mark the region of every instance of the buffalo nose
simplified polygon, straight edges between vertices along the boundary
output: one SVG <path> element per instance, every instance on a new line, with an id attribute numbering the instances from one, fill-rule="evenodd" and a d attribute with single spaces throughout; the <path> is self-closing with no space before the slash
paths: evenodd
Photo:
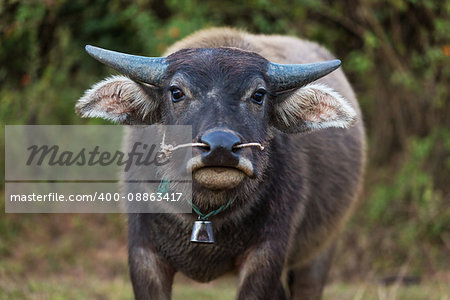
<path id="1" fill-rule="evenodd" d="M 228 131 L 216 130 L 218 131 L 212 131 L 207 133 L 201 137 L 201 142 L 208 144 L 209 148 L 206 152 L 202 154 L 202 162 L 207 165 L 216 166 L 227 166 L 232 167 L 237 165 L 239 161 L 239 157 L 233 150 L 233 146 L 241 142 L 240 138 L 232 132 Z"/>

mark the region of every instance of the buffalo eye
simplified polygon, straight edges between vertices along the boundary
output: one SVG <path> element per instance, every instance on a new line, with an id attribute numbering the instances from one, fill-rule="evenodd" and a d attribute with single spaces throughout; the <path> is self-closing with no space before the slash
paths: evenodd
<path id="1" fill-rule="evenodd" d="M 253 93 L 251 97 L 251 101 L 257 104 L 261 105 L 263 103 L 264 97 L 266 93 L 267 92 L 263 89 L 258 89 Z"/>
<path id="2" fill-rule="evenodd" d="M 180 89 L 176 87 L 171 87 L 170 92 L 171 90 L 172 100 L 173 102 L 177 102 L 181 101 L 185 99 L 185 95 L 183 91 Z"/>

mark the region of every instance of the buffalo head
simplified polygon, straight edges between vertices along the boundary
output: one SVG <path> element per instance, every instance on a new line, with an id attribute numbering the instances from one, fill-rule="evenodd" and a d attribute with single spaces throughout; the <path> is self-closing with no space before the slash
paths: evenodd
<path id="1" fill-rule="evenodd" d="M 268 167 L 272 141 L 276 135 L 287 133 L 304 133 L 328 127 L 348 127 L 355 122 L 357 114 L 350 104 L 336 92 L 327 86 L 311 83 L 338 68 L 341 61 L 335 60 L 308 64 L 286 65 L 272 63 L 255 53 L 233 48 L 210 48 L 184 49 L 162 58 L 153 58 L 124 54 L 87 45 L 86 50 L 93 57 L 127 76 L 113 76 L 95 85 L 77 102 L 76 109 L 82 117 L 100 117 L 122 124 L 141 124 L 192 125 L 193 141 L 203 146 L 193 148 L 193 157 L 186 167 L 189 172 L 193 172 L 194 192 L 206 199 L 226 199 L 238 190 L 245 193 L 255 192 Z M 258 143 L 266 149 L 256 147 L 238 147 L 246 143 Z"/>

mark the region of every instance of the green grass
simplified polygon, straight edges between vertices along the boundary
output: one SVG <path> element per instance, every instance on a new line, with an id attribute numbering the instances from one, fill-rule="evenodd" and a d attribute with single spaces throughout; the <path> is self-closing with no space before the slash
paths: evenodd
<path id="1" fill-rule="evenodd" d="M 325 290 L 324 299 L 343 300 L 351 299 L 356 300 L 403 300 L 445 300 L 449 299 L 450 292 L 449 283 L 433 281 L 434 282 L 426 282 L 418 285 L 406 286 L 401 286 L 397 285 L 387 286 L 371 283 L 335 283 L 328 286 Z"/>
<path id="2" fill-rule="evenodd" d="M 52 300 L 67 299 L 133 299 L 131 284 L 128 276 L 126 242 L 126 219 L 125 215 L 53 214 L 44 215 L 22 214 L 5 214 L 0 211 L 0 299 L 48 299 Z M 343 264 L 350 264 L 345 260 L 351 260 L 362 268 L 349 254 L 344 257 L 342 252 L 331 273 L 331 277 L 336 279 L 325 288 L 324 299 L 343 300 L 379 300 L 410 299 L 449 300 L 450 290 L 450 272 L 444 267 L 432 273 L 427 277 L 423 275 L 423 280 L 419 285 L 409 286 L 384 286 L 377 283 L 382 275 L 370 271 L 359 273 L 367 275 L 353 276 L 353 280 L 344 280 L 339 271 Z M 234 299 L 236 294 L 237 278 L 231 275 L 207 284 L 200 284 L 181 276 L 176 277 L 173 292 L 173 300 L 205 299 L 218 300 Z M 0 198 L 0 210 L 3 204 Z"/>
<path id="3" fill-rule="evenodd" d="M 52 275 L 51 277 L 42 276 L 36 278 L 17 280 L 0 280 L 0 300 L 7 299 L 48 299 L 52 300 L 67 299 L 95 299 L 99 300 L 108 299 L 132 299 L 132 290 L 128 277 L 120 276 L 113 278 L 102 278 L 93 274 L 76 276 L 63 274 L 59 276 Z M 450 290 L 447 282 L 432 281 L 412 286 L 399 286 L 393 285 L 388 287 L 371 283 L 332 283 L 325 288 L 324 300 L 358 299 L 371 300 L 392 300 L 396 299 L 419 300 L 449 300 Z M 235 286 L 235 278 L 228 277 L 206 284 L 195 283 L 182 277 L 177 277 L 173 291 L 173 300 L 221 300 L 234 299 L 236 291 Z"/>

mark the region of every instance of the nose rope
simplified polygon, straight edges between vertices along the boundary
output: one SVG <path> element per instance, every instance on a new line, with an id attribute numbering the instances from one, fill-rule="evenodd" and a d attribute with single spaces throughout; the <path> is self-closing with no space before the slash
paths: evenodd
<path id="1" fill-rule="evenodd" d="M 202 147 L 207 148 L 211 147 L 208 144 L 204 143 L 187 143 L 174 146 L 170 144 L 165 144 L 165 131 L 163 135 L 162 141 L 160 144 L 161 152 L 163 152 L 167 157 L 170 156 L 173 151 L 183 148 L 192 147 Z M 255 142 L 250 142 L 252 143 L 246 143 L 234 145 L 233 148 L 237 149 L 241 148 L 250 147 L 257 147 L 262 151 L 266 148 L 259 143 Z"/>
<path id="2" fill-rule="evenodd" d="M 181 148 L 194 147 L 209 147 L 207 144 L 203 143 L 190 143 L 182 144 L 175 146 L 174 146 L 170 144 L 165 144 L 161 143 L 161 152 L 162 152 L 167 156 L 169 156 L 172 152 Z"/>
<path id="3" fill-rule="evenodd" d="M 233 148 L 237 148 L 252 147 L 257 147 L 262 151 L 266 148 L 259 143 L 255 142 L 251 142 L 251 143 L 238 144 L 233 146 Z"/>
<path id="4" fill-rule="evenodd" d="M 187 143 L 174 146 L 170 144 L 165 144 L 165 133 L 164 131 L 162 140 L 160 144 L 161 152 L 163 152 L 166 156 L 166 157 L 170 156 L 173 151 L 183 148 L 192 147 L 209 147 L 209 145 L 205 143 Z"/>

